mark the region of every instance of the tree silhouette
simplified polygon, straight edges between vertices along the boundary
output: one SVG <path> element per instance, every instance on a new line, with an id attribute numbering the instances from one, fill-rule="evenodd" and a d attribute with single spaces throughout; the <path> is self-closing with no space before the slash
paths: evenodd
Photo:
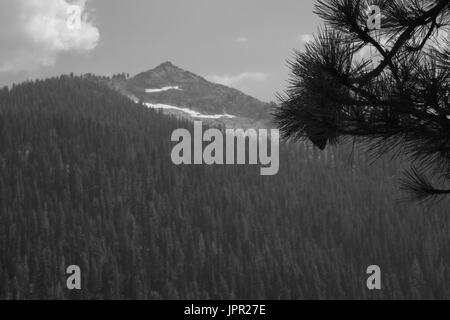
<path id="1" fill-rule="evenodd" d="M 355 142 L 364 142 L 367 152 L 377 157 L 391 151 L 396 156 L 405 156 L 412 161 L 412 168 L 407 171 L 401 186 L 418 200 L 440 199 L 439 195 L 450 194 L 447 184 L 450 178 L 450 26 L 450 0 L 317 0 L 315 6 L 315 12 L 326 24 L 305 48 L 304 52 L 295 51 L 293 59 L 289 61 L 291 72 L 288 88 L 284 94 L 280 94 L 281 105 L 275 112 L 275 117 L 285 139 L 300 140 L 310 140 L 320 149 L 351 139 Z M 374 27 L 373 21 L 379 19 L 380 27 Z"/>

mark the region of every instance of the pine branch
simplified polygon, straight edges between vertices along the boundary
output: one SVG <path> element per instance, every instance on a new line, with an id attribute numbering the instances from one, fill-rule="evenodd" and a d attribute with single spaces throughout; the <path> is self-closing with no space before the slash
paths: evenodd
<path id="1" fill-rule="evenodd" d="M 385 27 L 380 31 L 388 40 L 376 40 L 365 26 L 365 11 L 367 3 L 361 0 L 317 0 L 316 13 L 326 21 L 326 27 L 318 32 L 314 42 L 307 44 L 304 52 L 296 52 L 289 64 L 291 71 L 288 90 L 278 96 L 281 104 L 274 114 L 284 139 L 303 140 L 308 139 L 321 149 L 352 137 L 368 143 L 368 151 L 378 157 L 388 152 L 407 157 L 433 173 L 446 178 L 450 177 L 450 74 L 449 65 L 450 40 L 437 44 L 434 37 L 450 23 L 450 0 L 410 0 L 374 1 L 382 8 Z M 445 190 L 435 189 L 413 171 L 408 180 L 419 186 L 417 190 L 441 195 L 446 194 Z M 376 62 L 373 56 L 359 61 L 354 57 L 366 46 L 374 47 L 382 62 Z"/>
<path id="2" fill-rule="evenodd" d="M 405 191 L 410 194 L 411 199 L 417 201 L 422 202 L 430 200 L 435 201 L 439 199 L 439 196 L 446 195 L 450 194 L 450 189 L 448 190 L 435 188 L 429 179 L 415 167 L 405 173 L 405 177 L 401 181 L 401 189 Z"/>

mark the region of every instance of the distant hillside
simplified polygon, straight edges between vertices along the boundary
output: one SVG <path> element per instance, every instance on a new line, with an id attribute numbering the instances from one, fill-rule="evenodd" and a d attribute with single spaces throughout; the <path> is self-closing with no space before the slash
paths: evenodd
<path id="1" fill-rule="evenodd" d="M 206 121 L 223 123 L 229 126 L 239 126 L 272 127 L 271 120 L 271 113 L 273 105 L 261 101 L 232 88 L 210 82 L 202 77 L 178 67 L 168 61 L 151 70 L 139 74 L 129 79 L 116 79 L 114 86 L 123 93 L 137 100 L 162 107 L 168 112 L 195 118 L 195 113 Z"/>

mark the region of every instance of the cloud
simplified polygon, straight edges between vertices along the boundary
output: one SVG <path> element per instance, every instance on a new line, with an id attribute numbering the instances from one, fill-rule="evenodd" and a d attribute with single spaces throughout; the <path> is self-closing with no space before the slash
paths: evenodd
<path id="1" fill-rule="evenodd" d="M 90 21 L 86 9 L 86 0 L 69 1 L 65 0 L 0 0 L 0 72 L 7 72 L 30 71 L 55 64 L 58 54 L 65 52 L 86 53 L 92 50 L 97 46 L 99 39 L 99 31 Z M 70 18 L 78 15 L 73 11 L 69 11 L 74 6 L 79 6 L 79 24 L 70 24 Z"/>
<path id="2" fill-rule="evenodd" d="M 306 43 L 313 41 L 314 39 L 313 35 L 309 34 L 303 34 L 299 36 L 298 36 L 297 40 L 305 44 Z"/>
<path id="3" fill-rule="evenodd" d="M 252 81 L 262 82 L 267 80 L 269 76 L 268 74 L 260 72 L 246 72 L 235 75 L 211 75 L 206 77 L 209 81 L 221 84 L 227 86 L 239 86 L 245 82 Z"/>
<path id="4" fill-rule="evenodd" d="M 243 36 L 237 38 L 236 37 L 235 42 L 240 43 L 245 43 L 249 41 L 249 39 L 247 37 Z"/>

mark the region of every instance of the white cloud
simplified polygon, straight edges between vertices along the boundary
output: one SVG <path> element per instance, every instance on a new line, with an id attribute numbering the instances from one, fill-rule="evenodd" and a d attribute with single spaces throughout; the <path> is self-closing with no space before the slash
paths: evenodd
<path id="1" fill-rule="evenodd" d="M 1 45 L 0 52 L 0 72 L 6 72 L 29 71 L 54 64 L 58 55 L 63 52 L 87 53 L 97 46 L 99 39 L 99 31 L 90 21 L 86 11 L 86 0 L 69 1 L 65 0 L 1 0 L 0 7 L 0 41 Z M 71 14 L 69 10 L 71 5 L 79 6 L 81 14 L 80 25 L 76 28 L 70 28 L 68 21 Z"/>
<path id="2" fill-rule="evenodd" d="M 268 80 L 269 75 L 265 73 L 259 72 L 245 72 L 235 75 L 211 75 L 206 77 L 209 81 L 232 87 L 241 85 L 245 82 L 252 81 L 256 81 L 260 82 Z"/>
<path id="3" fill-rule="evenodd" d="M 309 34 L 303 34 L 299 36 L 298 36 L 297 40 L 303 43 L 307 43 L 313 41 L 314 39 L 313 35 Z"/>
<path id="4" fill-rule="evenodd" d="M 240 43 L 245 43 L 249 41 L 249 39 L 247 37 L 243 36 L 237 38 L 236 37 L 235 42 Z"/>

